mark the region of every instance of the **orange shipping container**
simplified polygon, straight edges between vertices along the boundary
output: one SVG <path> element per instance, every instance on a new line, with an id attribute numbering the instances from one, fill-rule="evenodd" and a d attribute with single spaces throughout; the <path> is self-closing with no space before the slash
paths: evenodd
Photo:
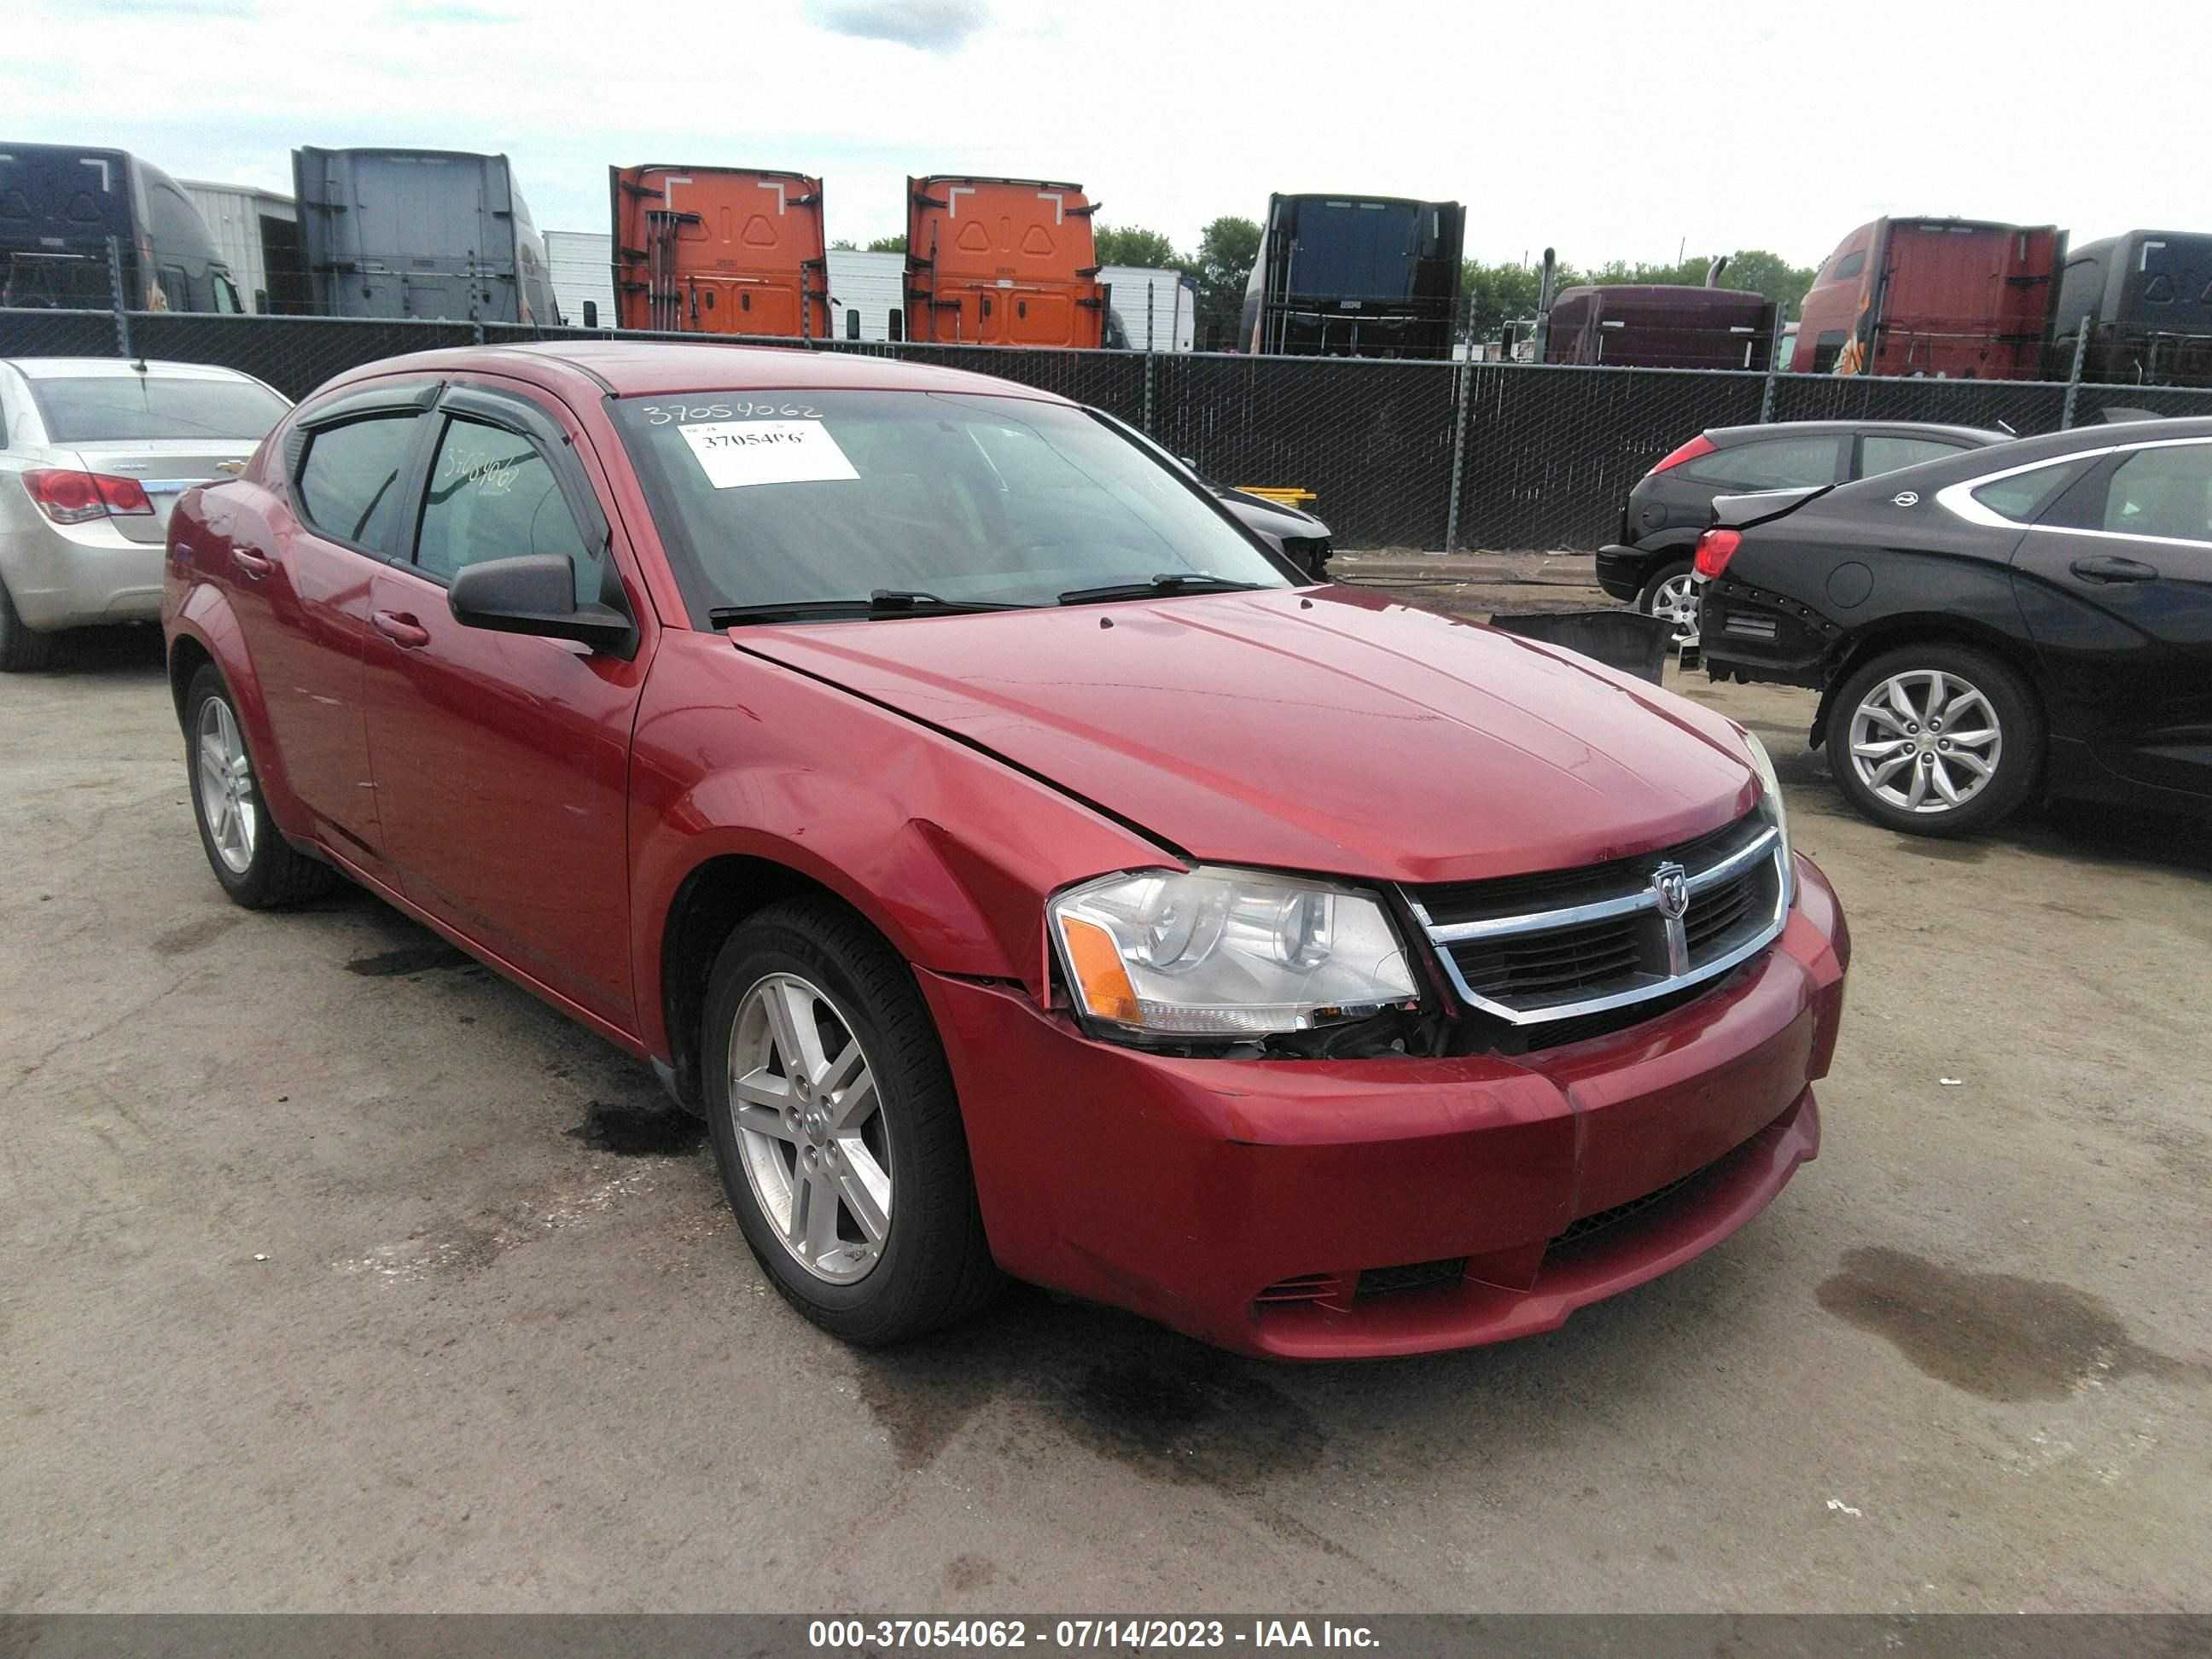
<path id="1" fill-rule="evenodd" d="M 619 326 L 629 328 L 818 338 L 828 334 L 829 319 L 821 180 L 796 173 L 717 167 L 652 165 L 610 170 L 616 301 Z"/>
<path id="2" fill-rule="evenodd" d="M 1103 342 L 1107 298 L 1098 276 L 1091 218 L 1096 210 L 1079 185 L 1039 181 L 933 175 L 908 180 L 907 328 L 915 340 L 1052 347 L 1100 347 Z"/>

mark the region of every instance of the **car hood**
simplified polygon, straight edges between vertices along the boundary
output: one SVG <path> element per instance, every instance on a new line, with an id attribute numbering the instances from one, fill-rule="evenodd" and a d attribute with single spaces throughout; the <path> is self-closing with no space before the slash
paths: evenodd
<path id="1" fill-rule="evenodd" d="M 731 630 L 738 648 L 842 687 L 1005 759 L 1196 859 L 1418 883 L 1478 878 L 1630 856 L 1705 833 L 1751 809 L 1759 787 L 1739 736 L 1717 714 L 1576 654 L 1346 588 L 1199 596 L 1013 612 Z"/>

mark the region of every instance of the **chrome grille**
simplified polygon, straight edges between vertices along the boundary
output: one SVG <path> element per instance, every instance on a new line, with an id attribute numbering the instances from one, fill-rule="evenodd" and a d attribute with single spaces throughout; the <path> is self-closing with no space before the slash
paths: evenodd
<path id="1" fill-rule="evenodd" d="M 1756 811 L 1725 828 L 1652 854 L 1578 868 L 1407 890 L 1406 896 L 1466 1003 L 1516 1025 L 1569 1019 L 1672 994 L 1718 975 L 1770 944 L 1787 919 L 1789 875 L 1781 835 L 1764 812 Z"/>

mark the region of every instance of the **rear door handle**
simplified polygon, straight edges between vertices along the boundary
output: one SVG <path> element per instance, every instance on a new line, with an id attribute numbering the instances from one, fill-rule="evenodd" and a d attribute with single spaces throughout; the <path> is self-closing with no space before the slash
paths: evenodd
<path id="1" fill-rule="evenodd" d="M 430 639 L 429 632 L 411 615 L 380 611 L 373 614 L 372 623 L 378 632 L 404 648 L 419 648 L 427 645 Z"/>
<path id="2" fill-rule="evenodd" d="M 2157 568 L 2146 562 L 2117 556 L 2094 556 L 2075 560 L 2070 566 L 2072 572 L 2084 580 L 2102 582 L 2137 582 L 2156 580 L 2160 574 Z"/>
<path id="3" fill-rule="evenodd" d="M 258 580 L 270 573 L 273 567 L 273 561 L 268 556 L 256 550 L 241 546 L 234 545 L 231 556 L 241 575 L 250 580 Z"/>

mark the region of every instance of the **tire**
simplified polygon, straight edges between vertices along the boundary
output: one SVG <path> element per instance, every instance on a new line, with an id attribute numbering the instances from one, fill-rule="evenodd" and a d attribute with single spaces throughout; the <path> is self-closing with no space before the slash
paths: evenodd
<path id="1" fill-rule="evenodd" d="M 42 671 L 52 665 L 58 649 L 58 635 L 33 629 L 23 622 L 3 581 L 0 580 L 0 673 Z"/>
<path id="2" fill-rule="evenodd" d="M 1969 647 L 1931 641 L 1888 651 L 1868 661 L 1844 680 L 1830 705 L 1825 738 L 1831 772 L 1845 797 L 1870 821 L 1905 833 L 1940 837 L 1972 836 L 2002 821 L 2029 798 L 2042 772 L 2045 737 L 2040 708 L 2020 674 L 1995 657 Z M 1979 739 L 1954 746 L 1946 726 Z M 1916 786 L 1899 781 L 1917 774 Z"/>
<path id="3" fill-rule="evenodd" d="M 249 909 L 278 908 L 317 897 L 331 890 L 340 878 L 336 870 L 294 849 L 267 810 L 231 696 L 213 664 L 199 668 L 186 690 L 185 717 L 188 789 L 202 844 L 215 877 L 232 902 Z M 234 782 L 228 789 L 221 780 L 227 775 Z M 219 760 L 218 754 L 229 757 L 227 769 Z"/>
<path id="4" fill-rule="evenodd" d="M 1695 593 L 1686 584 L 1694 569 L 1691 560 L 1678 558 L 1660 564 L 1650 571 L 1635 602 L 1635 609 L 1644 615 L 1662 615 L 1662 605 L 1676 598 L 1676 589 L 1687 598 L 1691 608 L 1686 615 L 1676 613 L 1676 629 L 1670 641 L 1670 647 L 1676 649 L 1696 630 Z"/>
<path id="5" fill-rule="evenodd" d="M 851 1343 L 873 1347 L 908 1340 L 953 1323 L 984 1304 L 1001 1281 L 983 1233 L 955 1088 L 938 1035 L 908 964 L 862 919 L 833 900 L 802 899 L 774 904 L 746 920 L 723 945 L 710 976 L 702 1043 L 702 1094 L 722 1185 L 756 1260 L 781 1296 L 820 1328 Z M 860 1098 L 847 1059 L 854 1047 L 873 1089 L 873 1107 L 839 1127 L 836 1115 Z M 787 1066 L 786 1048 L 807 1045 L 799 1021 L 809 1018 L 820 1061 Z M 811 1067 L 809 1088 L 793 1086 Z M 836 1194 L 826 1208 L 814 1195 Z M 751 1087 L 738 1093 L 741 1071 Z"/>

